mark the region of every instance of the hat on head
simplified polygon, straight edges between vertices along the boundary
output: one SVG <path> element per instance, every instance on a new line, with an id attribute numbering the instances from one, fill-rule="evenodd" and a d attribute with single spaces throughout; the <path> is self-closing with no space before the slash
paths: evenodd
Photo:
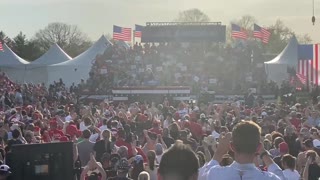
<path id="1" fill-rule="evenodd" d="M 157 155 L 161 155 L 163 153 L 163 149 L 162 144 L 158 143 L 157 143 L 155 147 L 155 151 Z"/>
<path id="2" fill-rule="evenodd" d="M 279 149 L 280 153 L 288 153 L 289 149 L 288 144 L 285 142 L 281 142 L 279 145 Z"/>
<path id="3" fill-rule="evenodd" d="M 314 139 L 313 142 L 313 146 L 318 149 L 320 149 L 320 140 L 316 139 Z"/>
<path id="4" fill-rule="evenodd" d="M 134 159 L 135 163 L 141 163 L 139 162 L 143 161 L 143 157 L 140 155 L 136 155 Z"/>
<path id="5" fill-rule="evenodd" d="M 11 174 L 10 167 L 7 165 L 0 165 L 0 174 L 3 175 Z"/>
<path id="6" fill-rule="evenodd" d="M 121 158 L 117 166 L 117 171 L 128 171 L 130 168 L 128 161 L 126 158 L 122 158 L 122 160 Z"/>

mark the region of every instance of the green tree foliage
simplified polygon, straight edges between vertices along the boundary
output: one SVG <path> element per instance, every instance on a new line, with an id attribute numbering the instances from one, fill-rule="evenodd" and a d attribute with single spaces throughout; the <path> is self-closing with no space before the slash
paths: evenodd
<path id="1" fill-rule="evenodd" d="M 82 32 L 80 30 L 77 26 L 56 22 L 55 23 L 51 23 L 47 25 L 44 29 L 39 30 L 35 35 L 34 40 L 37 42 L 44 52 L 48 50 L 52 44 L 56 43 L 72 57 L 74 57 L 78 55 L 84 51 L 91 46 L 91 42 L 86 35 Z"/>
<path id="2" fill-rule="evenodd" d="M 191 9 L 183 11 L 179 13 L 177 18 L 173 21 L 180 22 L 209 22 L 210 20 L 209 16 L 205 14 L 205 13 L 198 9 L 194 8 L 195 9 Z"/>

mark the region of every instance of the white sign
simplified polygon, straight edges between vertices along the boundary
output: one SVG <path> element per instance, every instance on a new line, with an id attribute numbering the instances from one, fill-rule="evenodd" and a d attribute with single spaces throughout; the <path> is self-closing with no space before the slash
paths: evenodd
<path id="1" fill-rule="evenodd" d="M 156 71 L 160 72 L 164 70 L 163 69 L 162 66 L 160 66 L 156 68 Z"/>
<path id="2" fill-rule="evenodd" d="M 212 84 L 216 84 L 217 83 L 217 79 L 209 79 L 209 83 Z"/>
<path id="3" fill-rule="evenodd" d="M 194 76 L 193 80 L 194 78 L 194 81 L 198 82 L 200 79 L 198 76 Z"/>
<path id="4" fill-rule="evenodd" d="M 109 71 L 105 68 L 106 69 L 100 69 L 100 74 L 107 74 L 108 72 Z"/>
<path id="5" fill-rule="evenodd" d="M 145 71 L 143 68 L 139 68 L 139 72 L 141 73 Z"/>
<path id="6" fill-rule="evenodd" d="M 175 78 L 177 79 L 181 77 L 181 74 L 179 73 L 175 73 Z"/>
<path id="7" fill-rule="evenodd" d="M 145 67 L 148 69 L 152 69 L 152 64 L 150 64 Z"/>
<path id="8" fill-rule="evenodd" d="M 131 65 L 131 69 L 133 70 L 136 69 L 136 65 Z"/>

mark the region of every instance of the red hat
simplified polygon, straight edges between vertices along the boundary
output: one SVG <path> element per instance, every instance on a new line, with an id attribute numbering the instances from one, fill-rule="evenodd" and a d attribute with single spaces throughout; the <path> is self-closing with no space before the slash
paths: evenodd
<path id="1" fill-rule="evenodd" d="M 39 132 L 40 131 L 40 127 L 36 126 L 34 128 L 34 132 Z"/>
<path id="2" fill-rule="evenodd" d="M 78 128 L 74 125 L 68 125 L 66 128 L 66 134 L 70 135 L 72 137 L 76 136 L 77 137 L 81 136 L 81 131 L 77 129 Z"/>
<path id="3" fill-rule="evenodd" d="M 279 149 L 280 153 L 288 153 L 289 149 L 288 144 L 285 142 L 281 142 L 279 145 Z"/>
<path id="4" fill-rule="evenodd" d="M 50 121 L 50 127 L 54 127 L 52 126 L 57 127 L 58 123 L 57 125 L 57 121 Z"/>
<path id="5" fill-rule="evenodd" d="M 59 141 L 62 142 L 68 142 L 69 140 L 69 138 L 65 136 L 63 136 L 59 138 Z"/>

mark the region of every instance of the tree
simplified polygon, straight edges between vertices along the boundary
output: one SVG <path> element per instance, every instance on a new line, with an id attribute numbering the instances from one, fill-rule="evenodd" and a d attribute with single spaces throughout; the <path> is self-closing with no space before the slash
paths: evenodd
<path id="1" fill-rule="evenodd" d="M 45 51 L 49 49 L 52 44 L 56 43 L 63 49 L 71 56 L 73 57 L 79 54 L 91 46 L 91 42 L 86 35 L 82 32 L 81 32 L 77 26 L 73 25 L 63 24 L 65 23 L 54 22 L 56 23 L 51 23 L 46 26 L 45 28 L 40 30 L 36 33 L 34 38 L 35 42 L 39 43 L 40 47 L 42 47 L 42 50 Z"/>
<path id="2" fill-rule="evenodd" d="M 0 42 L 7 44 L 10 48 L 13 46 L 13 41 L 2 31 L 0 31 Z"/>
<path id="3" fill-rule="evenodd" d="M 252 29 L 254 24 L 258 22 L 256 20 L 253 16 L 249 15 L 245 15 L 243 16 L 239 19 L 240 20 L 235 21 L 235 25 L 236 24 L 243 28 L 247 30 L 251 30 Z"/>
<path id="4" fill-rule="evenodd" d="M 205 14 L 205 13 L 200 10 L 195 8 L 196 9 L 191 9 L 183 11 L 179 13 L 177 18 L 173 21 L 180 22 L 209 22 L 210 20 L 209 16 Z"/>
<path id="5" fill-rule="evenodd" d="M 310 34 L 306 34 L 302 35 L 298 35 L 297 38 L 298 42 L 301 44 L 310 44 L 312 42 L 312 38 L 308 35 Z"/>

